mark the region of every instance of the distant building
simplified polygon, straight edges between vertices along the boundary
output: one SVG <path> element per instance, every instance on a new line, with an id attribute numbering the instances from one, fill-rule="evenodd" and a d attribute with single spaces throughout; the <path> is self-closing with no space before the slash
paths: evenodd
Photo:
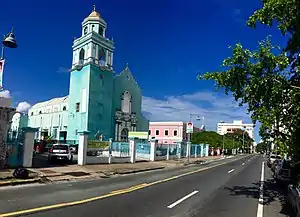
<path id="1" fill-rule="evenodd" d="M 186 141 L 187 141 L 188 137 L 188 134 L 186 133 L 187 123 L 183 122 L 150 122 L 149 125 L 149 139 L 153 138 L 157 139 L 159 143 L 172 144 L 179 142 Z M 200 128 L 194 126 L 193 131 L 195 132 L 193 133 L 198 132 L 205 130 L 205 127 L 203 126 Z"/>
<path id="2" fill-rule="evenodd" d="M 233 133 L 236 129 L 246 130 L 250 138 L 254 139 L 254 124 L 246 124 L 241 121 L 243 120 L 235 120 L 231 123 L 229 123 L 221 122 L 217 124 L 217 133 L 221 135 L 223 135 L 229 133 Z"/>

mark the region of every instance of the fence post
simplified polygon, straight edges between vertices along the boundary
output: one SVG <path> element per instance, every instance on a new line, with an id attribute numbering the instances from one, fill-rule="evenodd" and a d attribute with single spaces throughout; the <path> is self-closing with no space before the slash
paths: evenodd
<path id="1" fill-rule="evenodd" d="M 129 141 L 129 147 L 130 157 L 130 161 L 131 163 L 135 163 L 136 161 L 136 142 L 135 138 L 130 138 Z"/>
<path id="2" fill-rule="evenodd" d="M 186 157 L 189 158 L 191 154 L 191 142 L 187 142 L 187 146 Z"/>
<path id="3" fill-rule="evenodd" d="M 35 132 L 39 131 L 38 130 L 38 128 L 25 127 L 24 129 L 23 127 L 24 135 L 24 143 L 23 148 L 24 146 L 23 153 L 23 167 L 32 167 L 33 152 L 34 146 L 34 140 Z"/>
<path id="4" fill-rule="evenodd" d="M 194 155 L 196 159 L 197 156 L 197 145 L 195 143 L 195 154 Z"/>
<path id="5" fill-rule="evenodd" d="M 182 144 L 183 143 L 179 142 L 177 144 L 177 153 L 178 159 L 181 159 L 181 154 Z"/>
<path id="6" fill-rule="evenodd" d="M 204 155 L 204 145 L 202 144 L 200 144 L 201 147 L 200 156 L 201 157 L 205 156 Z"/>
<path id="7" fill-rule="evenodd" d="M 151 139 L 150 146 L 150 161 L 155 161 L 156 153 L 156 145 L 157 143 L 155 139 Z"/>
<path id="8" fill-rule="evenodd" d="M 87 155 L 88 143 L 88 139 L 89 131 L 81 131 L 83 132 L 78 132 L 79 136 L 78 153 L 78 165 L 86 165 Z"/>
<path id="9" fill-rule="evenodd" d="M 209 144 L 205 144 L 206 148 L 206 151 L 205 156 L 209 156 Z"/>
<path id="10" fill-rule="evenodd" d="M 109 141 L 109 151 L 108 164 L 111 164 L 112 156 L 112 138 L 110 138 Z"/>
<path id="11" fill-rule="evenodd" d="M 166 144 L 168 145 L 167 148 L 167 160 L 171 159 L 170 158 L 170 153 L 169 155 L 170 151 L 170 144 Z"/>

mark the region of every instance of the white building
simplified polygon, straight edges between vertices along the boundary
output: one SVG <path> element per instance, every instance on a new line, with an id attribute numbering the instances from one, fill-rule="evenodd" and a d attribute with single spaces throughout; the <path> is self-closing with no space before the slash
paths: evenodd
<path id="1" fill-rule="evenodd" d="M 39 130 L 36 135 L 36 139 L 43 139 L 46 137 L 50 137 L 53 139 L 61 140 L 65 140 L 67 134 L 68 112 L 68 96 L 64 96 L 66 97 L 54 98 L 47 101 L 41 102 L 34 105 L 31 108 L 28 112 L 28 127 L 38 128 Z"/>
<path id="2" fill-rule="evenodd" d="M 243 120 L 235 120 L 231 123 L 229 123 L 221 122 L 217 124 L 217 132 L 218 134 L 223 135 L 228 133 L 232 133 L 235 131 L 233 130 L 239 129 L 246 130 L 250 138 L 254 139 L 254 124 L 246 124 L 241 121 Z"/>

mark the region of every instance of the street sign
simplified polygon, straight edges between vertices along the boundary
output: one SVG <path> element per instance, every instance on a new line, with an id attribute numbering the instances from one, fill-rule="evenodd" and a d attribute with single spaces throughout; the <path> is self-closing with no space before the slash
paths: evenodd
<path id="1" fill-rule="evenodd" d="M 189 133 L 193 133 L 193 123 L 192 122 L 188 122 L 187 124 L 187 128 L 186 132 Z"/>

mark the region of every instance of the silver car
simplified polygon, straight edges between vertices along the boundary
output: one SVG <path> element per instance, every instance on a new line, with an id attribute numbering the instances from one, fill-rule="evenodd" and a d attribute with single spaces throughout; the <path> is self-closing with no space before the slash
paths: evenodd
<path id="1" fill-rule="evenodd" d="M 64 144 L 53 144 L 49 151 L 48 158 L 48 159 L 51 163 L 54 160 L 63 160 L 71 162 L 73 161 L 73 155 L 69 146 L 70 145 Z"/>

